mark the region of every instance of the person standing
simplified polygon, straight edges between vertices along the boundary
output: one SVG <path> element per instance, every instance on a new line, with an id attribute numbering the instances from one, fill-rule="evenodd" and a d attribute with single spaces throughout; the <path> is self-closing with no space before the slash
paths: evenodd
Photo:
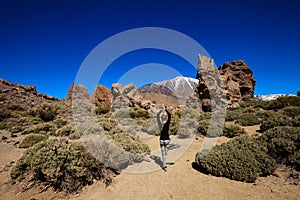
<path id="1" fill-rule="evenodd" d="M 157 119 L 160 131 L 160 144 L 162 155 L 162 162 L 163 164 L 162 169 L 165 171 L 167 171 L 166 160 L 166 156 L 168 151 L 180 147 L 180 144 L 177 142 L 170 139 L 169 134 L 169 130 L 171 119 L 171 114 L 168 110 L 166 106 L 163 106 L 163 108 L 157 115 Z M 166 115 L 162 112 L 166 112 L 167 115 Z"/>

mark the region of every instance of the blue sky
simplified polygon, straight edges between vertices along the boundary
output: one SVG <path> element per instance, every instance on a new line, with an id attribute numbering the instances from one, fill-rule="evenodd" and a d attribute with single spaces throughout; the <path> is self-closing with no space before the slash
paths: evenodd
<path id="1" fill-rule="evenodd" d="M 26 1 L 16 0 L 1 0 L 0 5 L 0 77 L 15 83 L 19 83 L 27 85 L 35 85 L 40 92 L 62 98 L 66 96 L 69 86 L 73 82 L 80 67 L 85 58 L 99 43 L 116 34 L 130 29 L 142 27 L 161 27 L 175 30 L 187 35 L 201 44 L 215 61 L 217 66 L 229 61 L 243 59 L 251 68 L 257 81 L 255 93 L 260 94 L 280 93 L 295 94 L 300 88 L 300 69 L 298 61 L 300 57 L 300 17 L 298 13 L 300 9 L 300 2 L 291 0 L 274 1 L 260 0 L 243 1 L 235 0 L 222 1 L 180 0 L 153 0 L 149 1 L 137 0 L 103 0 L 99 1 L 53 0 L 30 0 Z M 110 88 L 112 83 L 120 80 L 128 72 L 135 67 L 139 66 L 150 67 L 149 63 L 157 63 L 156 67 L 166 66 L 166 73 L 158 72 L 156 77 L 152 75 L 153 79 L 167 79 L 177 72 L 186 76 L 195 77 L 196 69 L 183 59 L 171 53 L 153 49 L 136 50 L 122 56 L 111 64 L 100 79 L 100 83 Z M 137 85 L 145 84 L 153 80 L 144 76 L 130 76 Z M 168 66 L 176 70 L 170 72 Z"/>

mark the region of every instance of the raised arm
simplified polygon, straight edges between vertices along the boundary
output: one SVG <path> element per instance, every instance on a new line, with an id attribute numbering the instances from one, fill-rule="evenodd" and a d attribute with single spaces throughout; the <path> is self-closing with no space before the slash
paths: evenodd
<path id="1" fill-rule="evenodd" d="M 162 123 L 160 119 L 160 116 L 163 111 L 164 110 L 160 110 L 157 115 L 157 120 L 159 128 L 160 130 L 162 127 Z"/>
<path id="2" fill-rule="evenodd" d="M 169 109 L 165 109 L 166 113 L 167 111 L 168 118 L 166 123 L 169 124 L 170 124 L 171 118 L 171 113 L 167 110 Z"/>

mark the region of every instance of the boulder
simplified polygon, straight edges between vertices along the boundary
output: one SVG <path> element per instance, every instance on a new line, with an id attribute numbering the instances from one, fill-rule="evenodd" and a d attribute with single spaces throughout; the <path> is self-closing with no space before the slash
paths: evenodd
<path id="1" fill-rule="evenodd" d="M 94 92 L 92 96 L 92 100 L 96 106 L 103 107 L 111 107 L 112 101 L 112 95 L 110 89 L 109 89 L 102 85 L 97 85 Z"/>
<path id="2" fill-rule="evenodd" d="M 254 98 L 254 90 L 256 81 L 250 68 L 243 60 L 238 60 L 231 62 L 227 62 L 222 65 L 218 68 L 221 76 L 227 77 L 226 78 L 226 84 L 225 82 L 227 92 L 228 94 L 228 98 L 229 104 L 232 104 L 236 102 L 240 102 L 242 100 L 248 100 Z"/>

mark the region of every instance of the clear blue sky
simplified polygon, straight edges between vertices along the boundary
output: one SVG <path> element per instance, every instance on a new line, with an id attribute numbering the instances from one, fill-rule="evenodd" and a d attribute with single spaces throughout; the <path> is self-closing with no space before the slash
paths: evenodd
<path id="1" fill-rule="evenodd" d="M 141 27 L 162 27 L 176 30 L 189 36 L 201 44 L 214 59 L 217 66 L 229 61 L 243 59 L 252 69 L 257 82 L 255 92 L 257 94 L 283 93 L 294 94 L 300 89 L 300 68 L 299 64 L 300 52 L 300 2 L 292 0 L 251 0 L 247 1 L 233 0 L 212 1 L 190 0 L 145 0 L 101 0 L 97 1 L 85 0 L 80 1 L 72 0 L 26 0 L 1 0 L 0 5 L 0 77 L 15 83 L 19 83 L 27 85 L 35 85 L 40 92 L 62 98 L 66 96 L 69 86 L 74 80 L 81 64 L 90 51 L 101 42 L 113 35 L 129 29 Z M 140 50 L 121 57 L 113 63 L 114 67 L 109 68 L 99 82 L 108 87 L 122 76 L 122 69 L 129 69 L 135 66 L 150 63 L 157 63 L 173 67 L 186 76 L 195 77 L 196 72 L 188 63 L 172 54 L 158 50 Z"/>

